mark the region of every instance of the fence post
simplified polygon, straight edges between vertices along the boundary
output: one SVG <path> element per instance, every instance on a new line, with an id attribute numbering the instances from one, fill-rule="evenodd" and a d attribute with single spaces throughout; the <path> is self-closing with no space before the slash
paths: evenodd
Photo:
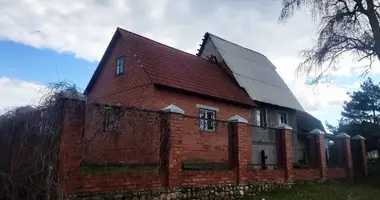
<path id="1" fill-rule="evenodd" d="M 292 127 L 286 124 L 280 124 L 275 128 L 280 130 L 281 138 L 281 142 L 280 140 L 281 146 L 281 152 L 283 152 L 282 163 L 284 164 L 285 174 L 286 180 L 290 182 L 293 181 L 293 164 L 292 135 Z"/>
<path id="2" fill-rule="evenodd" d="M 360 148 L 362 160 L 363 168 L 363 173 L 365 177 L 366 175 L 367 177 L 368 173 L 367 158 L 366 153 L 365 138 L 364 137 L 360 135 L 357 135 L 352 138 L 354 140 L 358 140 L 360 143 Z"/>
<path id="3" fill-rule="evenodd" d="M 170 114 L 168 115 L 169 125 L 169 148 L 168 155 L 167 161 L 168 159 L 167 172 L 167 186 L 172 187 L 179 186 L 181 183 L 180 179 L 182 174 L 182 155 L 183 147 L 182 143 L 183 131 L 183 125 L 184 121 L 183 116 L 185 112 L 180 108 L 172 104 L 161 110 Z"/>
<path id="4" fill-rule="evenodd" d="M 59 182 L 62 190 L 62 195 L 64 196 L 76 193 L 76 191 L 80 183 L 79 177 L 80 173 L 80 162 L 82 157 L 81 152 L 81 137 L 84 126 L 85 116 L 85 103 L 82 101 L 66 99 L 63 99 L 63 110 L 61 132 L 59 159 L 59 170 L 58 174 L 59 178 Z"/>
<path id="5" fill-rule="evenodd" d="M 350 137 L 349 135 L 343 132 L 339 134 L 335 137 L 341 140 L 341 146 L 343 149 L 344 158 L 345 163 L 345 167 L 348 179 L 349 178 L 353 178 L 353 167 L 351 150 Z"/>
<path id="6" fill-rule="evenodd" d="M 318 160 L 317 161 L 317 165 L 320 170 L 322 180 L 326 178 L 326 159 L 324 141 L 324 132 L 318 129 L 314 129 L 309 133 L 315 135 L 316 139 L 317 147 L 317 156 Z"/>
<path id="7" fill-rule="evenodd" d="M 251 140 L 249 140 L 249 135 L 247 127 L 247 120 L 240 116 L 236 115 L 232 117 L 227 120 L 232 123 L 232 134 L 235 138 L 236 136 L 235 144 L 236 148 L 233 148 L 236 150 L 235 155 L 235 169 L 237 174 L 236 176 L 236 180 L 237 184 L 243 183 L 247 182 L 248 178 L 247 176 L 248 168 L 248 159 L 249 161 L 248 155 L 250 154 L 247 152 L 252 150 L 248 147 L 251 145 Z"/>

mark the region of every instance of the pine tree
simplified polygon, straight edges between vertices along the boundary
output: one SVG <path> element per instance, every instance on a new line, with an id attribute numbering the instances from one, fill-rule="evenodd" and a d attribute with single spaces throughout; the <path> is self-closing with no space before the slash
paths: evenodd
<path id="1" fill-rule="evenodd" d="M 366 138 L 367 149 L 380 149 L 380 145 L 379 141 L 380 137 L 380 83 L 376 84 L 371 80 L 373 79 L 369 78 L 360 85 L 360 90 L 348 95 L 352 98 L 348 101 L 344 102 L 343 110 L 341 120 L 340 118 L 338 127 L 335 127 L 330 124 L 326 123 L 327 128 L 335 134 L 339 133 L 344 132 L 352 136 L 359 134 Z"/>
<path id="2" fill-rule="evenodd" d="M 370 77 L 365 82 L 361 84 L 359 91 L 350 94 L 351 100 L 344 103 L 342 115 L 342 124 L 360 124 L 366 122 L 373 124 L 379 125 L 380 121 L 380 88 L 379 84 L 374 84 Z"/>

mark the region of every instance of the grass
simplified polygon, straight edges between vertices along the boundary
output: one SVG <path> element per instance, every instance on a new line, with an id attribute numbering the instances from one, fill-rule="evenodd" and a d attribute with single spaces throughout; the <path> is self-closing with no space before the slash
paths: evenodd
<path id="1" fill-rule="evenodd" d="M 260 194 L 255 196 L 246 197 L 240 200 L 263 200 L 261 199 L 270 200 L 333 200 L 376 200 L 380 199 L 380 177 L 372 177 L 357 181 L 335 181 L 323 183 L 318 183 L 299 185 L 295 186 L 291 189 L 278 189 L 271 192 L 265 193 Z"/>

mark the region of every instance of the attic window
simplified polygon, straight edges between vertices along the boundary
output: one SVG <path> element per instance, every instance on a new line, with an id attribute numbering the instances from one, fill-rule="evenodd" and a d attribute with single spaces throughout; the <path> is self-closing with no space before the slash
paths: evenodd
<path id="1" fill-rule="evenodd" d="M 218 62 L 216 56 L 211 54 L 211 55 L 207 57 L 208 60 L 215 64 L 219 63 Z"/>
<path id="2" fill-rule="evenodd" d="M 124 56 L 121 56 L 117 58 L 116 63 L 116 75 L 118 76 L 124 74 L 124 65 L 125 59 L 124 61 Z"/>

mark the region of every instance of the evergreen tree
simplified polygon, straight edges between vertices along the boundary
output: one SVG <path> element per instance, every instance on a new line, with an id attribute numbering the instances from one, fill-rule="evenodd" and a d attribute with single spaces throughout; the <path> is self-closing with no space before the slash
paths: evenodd
<path id="1" fill-rule="evenodd" d="M 361 84 L 359 91 L 350 94 L 351 100 L 344 103 L 342 115 L 342 122 L 340 123 L 347 124 L 360 124 L 366 122 L 373 124 L 379 125 L 380 121 L 379 119 L 380 115 L 380 88 L 379 84 L 374 84 L 372 80 L 369 77 L 365 82 Z"/>
<path id="2" fill-rule="evenodd" d="M 367 149 L 380 149 L 380 145 L 379 141 L 380 137 L 380 83 L 378 84 L 373 83 L 372 79 L 368 77 L 368 79 L 360 85 L 360 90 L 349 94 L 351 99 L 348 101 L 344 102 L 343 110 L 341 119 L 339 121 L 339 125 L 336 127 L 326 122 L 326 127 L 334 134 L 344 132 L 352 136 L 358 135 L 359 134 L 366 138 Z"/>

